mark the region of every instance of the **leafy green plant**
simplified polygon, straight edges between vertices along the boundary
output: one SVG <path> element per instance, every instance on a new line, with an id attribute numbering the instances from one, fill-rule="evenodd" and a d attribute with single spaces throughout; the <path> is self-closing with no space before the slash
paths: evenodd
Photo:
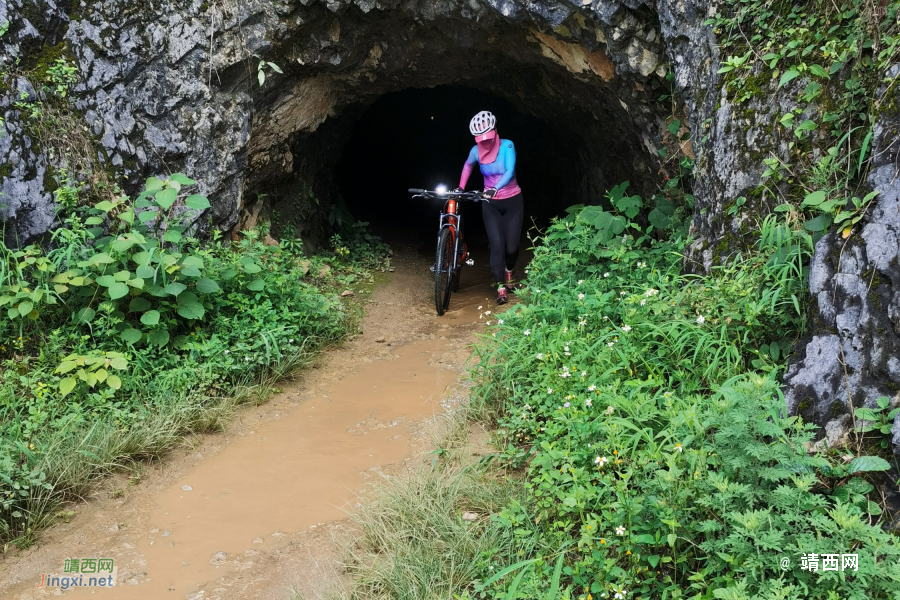
<path id="1" fill-rule="evenodd" d="M 895 417 L 900 413 L 900 408 L 890 409 L 891 403 L 889 398 L 884 396 L 878 398 L 876 402 L 876 408 L 861 407 L 855 409 L 854 414 L 855 419 L 862 421 L 863 423 L 855 428 L 857 432 L 862 433 L 877 432 L 881 434 L 881 438 L 879 442 L 880 447 L 886 449 L 890 446 L 890 437 Z"/>
<path id="2" fill-rule="evenodd" d="M 64 374 L 74 371 L 76 372 L 60 380 L 59 387 L 61 397 L 65 397 L 75 388 L 79 380 L 85 383 L 88 387 L 92 388 L 99 383 L 105 383 L 110 389 L 117 390 L 121 388 L 122 382 L 119 376 L 110 371 L 115 370 L 126 370 L 129 362 L 124 354 L 116 352 L 104 352 L 91 355 L 71 354 L 63 359 L 56 369 L 57 373 Z"/>
<path id="3" fill-rule="evenodd" d="M 840 456 L 808 453 L 815 428 L 785 414 L 776 381 L 805 323 L 807 270 L 814 235 L 794 226 L 795 212 L 776 213 L 762 220 L 755 243 L 705 276 L 681 274 L 680 258 L 685 238 L 665 240 L 606 234 L 591 208 L 576 208 L 548 228 L 536 245 L 521 302 L 501 315 L 487 315 L 488 333 L 476 349 L 476 407 L 497 422 L 501 462 L 525 470 L 529 499 L 508 507 L 495 517 L 514 552 L 498 551 L 488 562 L 501 568 L 484 572 L 470 594 L 480 598 L 542 598 L 554 579 L 543 558 L 565 548 L 558 590 L 568 589 L 573 597 L 646 597 L 847 598 L 886 597 L 900 590 L 900 575 L 892 566 L 900 549 L 877 524 L 883 509 L 872 485 L 890 465 L 879 456 Z M 829 548 L 847 548 L 874 558 L 847 579 L 823 578 L 798 569 L 783 571 L 778 560 L 784 556 L 797 565 L 802 554 L 832 552 Z M 611 215 L 626 221 L 631 208 L 621 187 L 613 195 Z"/>
<path id="4" fill-rule="evenodd" d="M 55 94 L 62 98 L 66 98 L 72 86 L 76 84 L 78 79 L 78 70 L 76 66 L 70 63 L 68 59 L 64 58 L 57 58 L 53 64 L 47 70 L 48 79 L 54 85 L 53 90 Z"/>
<path id="5" fill-rule="evenodd" d="M 267 71 L 272 71 L 279 74 L 283 73 L 280 67 L 276 64 L 272 62 L 264 60 L 254 53 L 253 57 L 259 60 L 257 67 L 257 77 L 260 87 L 264 86 L 267 76 Z"/>

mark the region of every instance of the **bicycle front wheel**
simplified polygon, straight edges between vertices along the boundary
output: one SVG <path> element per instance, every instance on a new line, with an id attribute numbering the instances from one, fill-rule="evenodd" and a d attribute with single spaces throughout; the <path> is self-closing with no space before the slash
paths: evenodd
<path id="1" fill-rule="evenodd" d="M 443 315 L 449 305 L 451 278 L 451 270 L 453 263 L 453 238 L 449 227 L 446 227 L 441 230 L 438 241 L 434 274 L 435 278 L 434 284 L 435 300 L 435 305 L 438 316 Z"/>

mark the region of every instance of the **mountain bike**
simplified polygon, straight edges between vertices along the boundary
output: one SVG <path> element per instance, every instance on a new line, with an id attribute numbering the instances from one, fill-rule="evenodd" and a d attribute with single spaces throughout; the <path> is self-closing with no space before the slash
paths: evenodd
<path id="1" fill-rule="evenodd" d="M 451 192 L 439 188 L 433 191 L 421 189 L 408 189 L 414 198 L 439 199 L 446 200 L 440 214 L 435 263 L 431 268 L 434 275 L 435 308 L 439 316 L 443 315 L 448 308 L 451 292 L 458 291 L 463 263 L 470 266 L 475 263 L 469 258 L 468 251 L 463 238 L 462 227 L 462 216 L 458 214 L 458 200 L 483 201 L 482 192 Z"/>

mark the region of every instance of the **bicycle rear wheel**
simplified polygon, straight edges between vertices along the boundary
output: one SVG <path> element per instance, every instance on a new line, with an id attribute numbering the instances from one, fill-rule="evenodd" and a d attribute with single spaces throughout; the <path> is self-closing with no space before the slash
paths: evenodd
<path id="1" fill-rule="evenodd" d="M 438 316 L 443 315 L 449 305 L 449 300 L 451 292 L 451 276 L 450 272 L 453 261 L 453 240 L 449 227 L 446 227 L 441 230 L 438 241 L 434 274 L 435 278 L 434 286 L 435 298 L 435 305 Z"/>

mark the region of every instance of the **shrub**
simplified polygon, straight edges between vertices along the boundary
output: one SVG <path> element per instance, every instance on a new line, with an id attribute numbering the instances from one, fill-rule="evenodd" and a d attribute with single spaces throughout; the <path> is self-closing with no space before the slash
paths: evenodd
<path id="1" fill-rule="evenodd" d="M 468 593 L 483 598 L 544 597 L 561 556 L 561 581 L 568 597 L 879 598 L 900 594 L 900 553 L 892 537 L 879 528 L 881 510 L 871 484 L 890 465 L 879 457 L 859 457 L 846 464 L 838 457 L 807 453 L 814 427 L 787 415 L 776 382 L 786 355 L 804 325 L 804 265 L 812 249 L 806 234 L 772 234 L 780 225 L 772 219 L 763 224 L 758 248 L 703 277 L 679 274 L 682 239 L 659 241 L 629 234 L 641 230 L 626 217 L 626 227 L 610 238 L 596 218 L 597 208 L 576 208 L 552 225 L 538 242 L 521 303 L 502 314 L 484 314 L 491 328 L 477 349 L 478 401 L 497 421 L 504 460 L 526 469 L 530 499 L 510 505 L 495 517 L 519 552 L 494 554 L 495 572 L 486 572 Z M 858 553 L 859 571 L 800 571 L 801 555 Z M 503 578 L 494 575 L 506 564 Z"/>

